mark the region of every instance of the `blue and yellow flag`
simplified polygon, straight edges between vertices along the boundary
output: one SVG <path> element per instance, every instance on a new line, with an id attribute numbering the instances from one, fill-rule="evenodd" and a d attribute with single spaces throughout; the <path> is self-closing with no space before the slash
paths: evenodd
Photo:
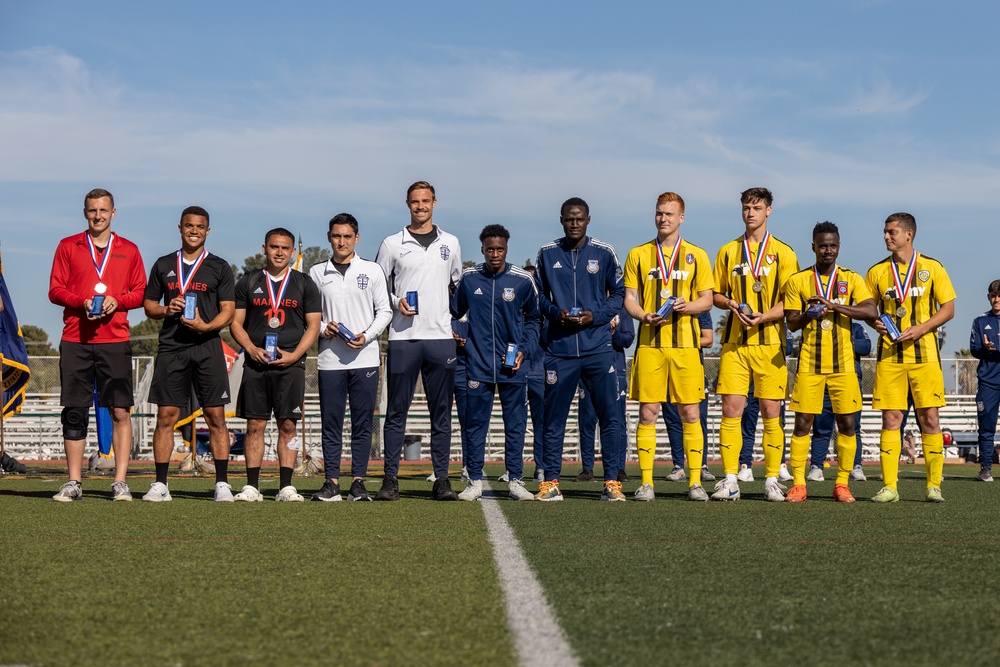
<path id="1" fill-rule="evenodd" d="M 3 308 L 0 314 L 0 365 L 2 365 L 2 415 L 4 419 L 20 411 L 23 403 L 30 374 L 29 362 L 23 337 L 0 265 L 0 298 Z"/>

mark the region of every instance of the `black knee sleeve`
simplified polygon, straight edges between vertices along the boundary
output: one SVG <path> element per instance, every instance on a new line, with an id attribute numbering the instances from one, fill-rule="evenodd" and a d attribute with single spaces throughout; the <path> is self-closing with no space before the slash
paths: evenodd
<path id="1" fill-rule="evenodd" d="M 67 407 L 62 410 L 61 419 L 63 430 L 63 436 L 65 440 L 86 440 L 89 423 L 89 408 L 77 408 Z"/>

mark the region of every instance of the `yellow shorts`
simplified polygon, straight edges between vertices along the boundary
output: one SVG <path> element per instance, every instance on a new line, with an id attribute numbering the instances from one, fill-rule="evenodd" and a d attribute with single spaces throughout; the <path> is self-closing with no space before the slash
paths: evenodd
<path id="1" fill-rule="evenodd" d="M 632 366 L 629 398 L 644 403 L 662 403 L 667 401 L 668 394 L 672 403 L 687 404 L 699 404 L 705 395 L 704 386 L 704 368 L 699 350 L 695 348 L 659 348 L 642 346 L 636 348 Z"/>
<path id="2" fill-rule="evenodd" d="M 818 414 L 822 413 L 825 388 L 829 390 L 830 400 L 835 414 L 854 414 L 862 409 L 862 398 L 857 376 L 854 372 L 847 372 L 824 374 L 798 372 L 796 376 L 791 395 L 790 409 L 797 413 Z"/>
<path id="3" fill-rule="evenodd" d="M 912 394 L 915 408 L 945 407 L 946 403 L 942 367 L 937 363 L 898 363 L 881 361 L 876 364 L 876 373 L 873 391 L 872 408 L 878 410 L 908 410 L 907 392 Z"/>
<path id="4" fill-rule="evenodd" d="M 754 395 L 760 399 L 782 400 L 787 399 L 788 373 L 782 344 L 754 346 L 731 344 L 724 344 L 721 357 L 717 393 L 721 395 L 748 395 L 751 378 L 754 383 Z"/>

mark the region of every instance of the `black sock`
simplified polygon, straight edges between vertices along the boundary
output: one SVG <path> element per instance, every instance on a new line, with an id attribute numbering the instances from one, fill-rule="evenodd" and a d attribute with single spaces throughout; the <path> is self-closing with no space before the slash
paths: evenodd
<path id="1" fill-rule="evenodd" d="M 279 471 L 280 481 L 279 487 L 283 488 L 292 484 L 293 467 L 279 467 Z"/>
<path id="2" fill-rule="evenodd" d="M 246 471 L 247 475 L 247 484 L 259 490 L 260 470 L 262 469 L 259 467 L 247 467 Z"/>
<path id="3" fill-rule="evenodd" d="M 216 470 L 216 483 L 223 482 L 228 482 L 228 459 L 218 460 L 217 458 L 214 462 Z"/>
<path id="4" fill-rule="evenodd" d="M 169 461 L 164 463 L 155 462 L 155 468 L 156 482 L 166 484 L 169 467 Z"/>

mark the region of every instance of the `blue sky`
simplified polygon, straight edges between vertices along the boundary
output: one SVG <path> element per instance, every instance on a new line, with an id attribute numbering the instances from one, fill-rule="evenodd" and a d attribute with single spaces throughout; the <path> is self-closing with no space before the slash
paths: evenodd
<path id="1" fill-rule="evenodd" d="M 177 219 L 185 205 L 202 204 L 213 214 L 209 250 L 237 264 L 259 250 L 264 230 L 280 224 L 302 234 L 307 245 L 323 245 L 326 221 L 340 211 L 354 212 L 362 224 L 360 254 L 372 258 L 381 238 L 406 224 L 405 189 L 413 181 L 426 178 L 438 187 L 437 223 L 461 238 L 465 259 L 480 259 L 477 237 L 483 225 L 499 221 L 512 231 L 510 260 L 521 263 L 559 233 L 558 205 L 569 196 L 583 196 L 592 206 L 592 235 L 615 244 L 622 261 L 629 248 L 651 238 L 655 196 L 670 189 L 686 197 L 685 237 L 714 253 L 741 231 L 738 194 L 760 184 L 776 193 L 770 230 L 797 249 L 802 266 L 811 264 L 810 231 L 814 222 L 830 219 L 842 230 L 841 264 L 862 272 L 886 255 L 880 229 L 888 213 L 906 210 L 918 217 L 917 249 L 945 262 L 959 293 L 956 318 L 948 326 L 947 353 L 967 346 L 972 317 L 986 309 L 985 286 L 1000 274 L 993 257 L 995 201 L 1000 175 L 1000 120 L 996 82 L 998 8 L 995 4 L 870 1 L 651 3 L 430 2 L 416 10 L 412 3 L 22 2 L 0 0 L 0 241 L 6 274 L 21 322 L 43 326 L 55 343 L 61 330 L 61 311 L 46 300 L 48 273 L 57 239 L 85 229 L 81 198 L 91 187 L 106 187 L 116 195 L 115 230 L 139 244 L 147 265 L 178 246 Z"/>

